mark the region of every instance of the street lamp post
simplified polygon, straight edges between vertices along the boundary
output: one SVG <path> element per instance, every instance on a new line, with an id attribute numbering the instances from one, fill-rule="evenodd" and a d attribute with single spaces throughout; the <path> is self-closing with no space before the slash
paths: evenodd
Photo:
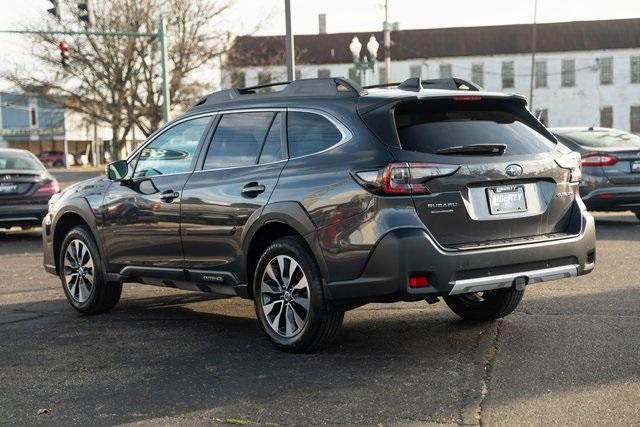
<path id="1" fill-rule="evenodd" d="M 377 53 L 379 46 L 379 44 L 374 35 L 371 36 L 366 46 L 369 56 L 365 55 L 361 58 L 360 54 L 362 47 L 362 45 L 357 36 L 354 36 L 349 46 L 353 59 L 353 64 L 360 81 L 358 82 L 363 86 L 368 85 L 367 78 L 367 73 L 370 69 L 374 75 L 375 73 L 375 68 Z"/>

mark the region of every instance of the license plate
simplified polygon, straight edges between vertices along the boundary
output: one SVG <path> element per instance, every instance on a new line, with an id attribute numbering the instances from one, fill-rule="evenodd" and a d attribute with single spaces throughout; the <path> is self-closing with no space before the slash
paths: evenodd
<path id="1" fill-rule="evenodd" d="M 17 185 L 15 184 L 0 184 L 0 194 L 5 194 L 16 193 L 17 191 Z"/>
<path id="2" fill-rule="evenodd" d="M 493 215 L 526 212 L 527 208 L 524 190 L 524 186 L 504 186 L 489 188 L 486 189 L 490 213 Z"/>
<path id="3" fill-rule="evenodd" d="M 640 173 L 640 161 L 638 160 L 631 162 L 631 172 L 634 173 Z"/>

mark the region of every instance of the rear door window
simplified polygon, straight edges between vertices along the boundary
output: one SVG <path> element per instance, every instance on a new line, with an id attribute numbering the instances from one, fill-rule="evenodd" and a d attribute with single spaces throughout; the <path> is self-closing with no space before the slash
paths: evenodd
<path id="1" fill-rule="evenodd" d="M 262 145 L 274 117 L 275 112 L 248 112 L 246 113 L 232 113 L 223 115 L 216 129 L 205 159 L 204 169 L 215 169 L 236 166 L 252 165 L 256 163 Z"/>
<path id="2" fill-rule="evenodd" d="M 398 134 L 402 148 L 408 150 L 432 154 L 449 148 L 477 144 L 495 144 L 506 145 L 505 155 L 537 154 L 551 150 L 556 144 L 534 129 L 534 119 L 523 106 L 491 101 L 477 100 L 463 101 L 436 100 L 403 104 L 396 108 L 395 117 Z"/>
<path id="3" fill-rule="evenodd" d="M 288 113 L 287 122 L 288 145 L 290 157 L 297 157 L 322 151 L 327 149 L 338 143 L 342 138 L 342 134 L 333 123 L 323 116 L 316 113 L 292 111 Z"/>

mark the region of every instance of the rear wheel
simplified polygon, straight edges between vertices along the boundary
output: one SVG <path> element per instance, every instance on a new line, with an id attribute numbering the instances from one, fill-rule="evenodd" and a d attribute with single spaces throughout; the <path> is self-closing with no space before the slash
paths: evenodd
<path id="1" fill-rule="evenodd" d="M 525 290 L 517 290 L 510 288 L 496 290 L 456 295 L 444 297 L 446 303 L 452 311 L 464 319 L 478 321 L 485 321 L 494 320 L 505 316 L 514 311 L 522 299 Z"/>
<path id="2" fill-rule="evenodd" d="M 98 314 L 112 309 L 120 299 L 122 288 L 122 283 L 107 283 L 104 278 L 100 256 L 95 242 L 90 232 L 86 226 L 77 226 L 69 231 L 62 244 L 60 252 L 59 267 L 60 277 L 64 291 L 68 301 L 74 309 L 86 314 Z"/>
<path id="3" fill-rule="evenodd" d="M 315 262 L 301 238 L 295 237 L 284 237 L 273 242 L 263 253 L 256 268 L 253 287 L 256 313 L 262 329 L 276 346 L 286 351 L 299 352 L 321 349 L 331 343 L 337 334 L 343 321 L 344 311 L 328 311 L 323 301 L 322 282 L 321 275 Z"/>

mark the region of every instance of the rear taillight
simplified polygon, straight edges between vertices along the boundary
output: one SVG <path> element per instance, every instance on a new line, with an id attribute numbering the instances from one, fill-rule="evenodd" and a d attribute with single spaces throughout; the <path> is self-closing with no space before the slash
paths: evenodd
<path id="1" fill-rule="evenodd" d="M 616 156 L 604 153 L 587 153 L 582 156 L 582 166 L 610 166 L 614 165 L 618 162 L 618 158 Z"/>
<path id="2" fill-rule="evenodd" d="M 46 195 L 50 196 L 59 192 L 60 188 L 58 182 L 55 180 L 49 180 L 44 182 L 43 182 L 41 186 L 37 189 L 35 194 L 38 195 L 42 196 Z"/>
<path id="3" fill-rule="evenodd" d="M 456 165 L 429 163 L 420 163 L 398 162 L 388 164 L 385 168 L 379 171 L 372 171 L 358 172 L 355 174 L 359 182 L 368 189 L 390 195 L 424 194 L 429 192 L 426 183 L 433 178 L 450 175 L 456 172 L 461 166 Z"/>
<path id="4" fill-rule="evenodd" d="M 570 182 L 579 182 L 582 176 L 581 169 L 582 163 L 580 155 L 576 152 L 570 152 L 555 160 L 561 168 L 570 169 Z"/>

